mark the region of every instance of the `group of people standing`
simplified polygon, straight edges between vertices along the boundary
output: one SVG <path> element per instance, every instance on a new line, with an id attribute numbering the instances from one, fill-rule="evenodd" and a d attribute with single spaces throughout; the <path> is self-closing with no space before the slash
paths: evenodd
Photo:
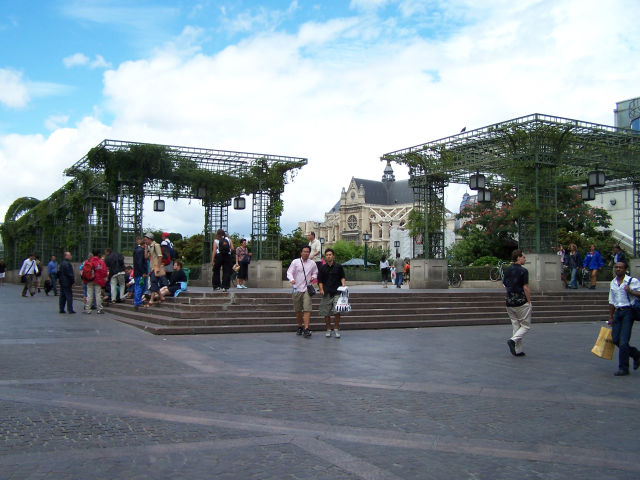
<path id="1" fill-rule="evenodd" d="M 229 292 L 231 280 L 233 270 L 237 273 L 237 283 L 236 288 L 240 289 L 244 289 L 248 288 L 246 284 L 248 280 L 248 269 L 251 259 L 252 254 L 247 247 L 247 241 L 244 237 L 240 241 L 240 245 L 234 249 L 233 241 L 225 232 L 223 229 L 218 229 L 215 236 L 211 257 L 212 275 L 212 286 L 214 291 L 220 291 Z"/>
<path id="2" fill-rule="evenodd" d="M 409 262 L 401 258 L 399 253 L 396 253 L 396 257 L 391 267 L 391 265 L 385 254 L 381 257 L 379 266 L 381 274 L 381 279 L 383 288 L 387 288 L 387 284 L 389 281 L 398 288 L 401 288 L 403 282 L 408 276 L 410 268 Z"/>
<path id="3" fill-rule="evenodd" d="M 557 253 L 561 259 L 561 278 L 565 288 L 578 289 L 578 272 L 581 267 L 589 272 L 589 289 L 595 289 L 597 284 L 597 278 L 598 272 L 604 268 L 605 262 L 602 255 L 596 248 L 594 244 L 589 245 L 589 250 L 582 259 L 576 245 L 572 243 L 569 246 L 569 252 L 565 251 L 562 245 L 558 246 Z M 626 264 L 626 257 L 624 252 L 619 245 L 615 245 L 612 254 L 612 266 L 618 262 L 622 262 Z"/>

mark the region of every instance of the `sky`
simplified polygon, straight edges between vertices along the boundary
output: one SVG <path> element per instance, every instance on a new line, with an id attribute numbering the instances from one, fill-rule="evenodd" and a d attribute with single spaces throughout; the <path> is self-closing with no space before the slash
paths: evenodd
<path id="1" fill-rule="evenodd" d="M 379 157 L 392 151 L 521 116 L 541 113 L 611 125 L 616 102 L 640 96 L 640 3 L 636 0 L 482 0 L 460 0 L 242 1 L 62 0 L 58 1 L 0 0 L 0 221 L 15 198 L 29 195 L 43 200 L 69 180 L 62 172 L 104 139 L 112 139 L 303 157 L 310 161 L 285 188 L 282 231 L 289 234 L 304 219 L 321 221 L 353 177 L 380 180 L 384 167 Z M 168 201 L 165 213 L 152 213 L 150 198 L 145 205 L 144 226 L 191 235 L 202 231 L 204 211 L 198 200 Z M 229 231 L 250 235 L 250 214 L 230 210 Z M 466 186 L 451 186 L 446 193 L 447 207 L 456 212 Z M 394 164 L 396 179 L 408 178 L 406 168 Z"/>

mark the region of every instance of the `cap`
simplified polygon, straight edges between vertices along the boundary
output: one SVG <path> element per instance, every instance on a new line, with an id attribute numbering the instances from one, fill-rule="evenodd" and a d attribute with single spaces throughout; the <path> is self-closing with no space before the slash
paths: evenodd
<path id="1" fill-rule="evenodd" d="M 145 239 L 146 238 L 150 238 L 148 239 L 154 240 L 154 237 L 152 233 L 150 232 L 148 232 L 144 234 Z"/>
<path id="2" fill-rule="evenodd" d="M 163 232 L 162 234 L 162 238 L 165 238 L 169 236 L 169 233 L 167 232 Z"/>

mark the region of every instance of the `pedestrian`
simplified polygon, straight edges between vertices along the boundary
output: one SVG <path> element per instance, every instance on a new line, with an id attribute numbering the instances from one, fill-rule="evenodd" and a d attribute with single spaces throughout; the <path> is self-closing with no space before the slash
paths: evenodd
<path id="1" fill-rule="evenodd" d="M 321 263 L 322 259 L 322 244 L 316 237 L 315 232 L 310 232 L 307 236 L 309 240 L 309 245 L 311 249 L 311 253 L 310 254 L 309 259 L 316 263 L 317 268 L 320 268 Z"/>
<path id="2" fill-rule="evenodd" d="M 614 268 L 613 272 L 615 277 L 615 264 L 619 262 L 623 262 L 623 263 L 627 264 L 626 257 L 625 253 L 624 252 L 621 248 L 619 244 L 618 244 L 613 247 L 611 266 L 612 264 Z"/>
<path id="3" fill-rule="evenodd" d="M 387 288 L 387 283 L 389 282 L 390 272 L 390 266 L 387 258 L 386 255 L 383 255 L 380 260 L 380 264 L 379 266 L 381 274 L 381 279 L 383 287 L 383 288 Z"/>
<path id="4" fill-rule="evenodd" d="M 110 285 L 110 294 L 109 301 L 112 303 L 116 302 L 120 303 L 125 295 L 126 282 L 125 279 L 125 263 L 123 255 L 114 251 L 110 248 L 105 248 L 105 263 L 107 266 L 109 272 L 108 281 Z"/>
<path id="5" fill-rule="evenodd" d="M 170 281 L 169 285 L 161 287 L 161 292 L 163 296 L 174 296 L 177 290 L 183 290 L 182 286 L 183 287 L 182 283 L 187 283 L 187 278 L 186 273 L 182 270 L 183 265 L 181 261 L 175 259 L 173 266 L 173 274 Z"/>
<path id="6" fill-rule="evenodd" d="M 232 258 L 233 244 L 230 238 L 226 236 L 224 229 L 218 229 L 214 240 L 214 244 L 212 252 L 212 265 L 213 269 L 212 286 L 214 291 L 222 290 L 228 292 L 230 285 L 233 259 Z M 220 278 L 220 273 L 222 269 L 222 281 Z"/>
<path id="7" fill-rule="evenodd" d="M 21 280 L 24 284 L 22 292 L 22 296 L 25 297 L 28 290 L 32 297 L 35 293 L 34 281 L 38 268 L 37 264 L 35 260 L 35 253 L 30 253 L 28 257 L 23 262 L 18 274 L 21 278 Z"/>
<path id="8" fill-rule="evenodd" d="M 627 266 L 625 262 L 618 262 L 613 266 L 617 276 L 610 282 L 609 299 L 609 317 L 608 324 L 612 326 L 612 341 L 619 349 L 619 362 L 618 369 L 613 375 L 618 376 L 625 376 L 629 374 L 629 357 L 633 358 L 633 365 L 634 371 L 640 367 L 640 351 L 629 344 L 635 315 L 632 304 L 638 301 L 636 297 L 640 297 L 640 281 L 626 274 Z"/>
<path id="9" fill-rule="evenodd" d="M 403 280 L 403 276 L 404 272 L 405 264 L 404 260 L 401 258 L 399 253 L 396 253 L 396 257 L 394 261 L 394 266 L 396 275 L 395 276 L 395 283 L 397 288 L 401 288 Z"/>
<path id="10" fill-rule="evenodd" d="M 513 335 L 507 342 L 512 355 L 520 357 L 526 355 L 522 350 L 522 340 L 524 336 L 531 328 L 532 306 L 528 282 L 528 271 L 523 266 L 527 260 L 521 249 L 517 249 L 512 252 L 512 260 L 513 264 L 507 268 L 504 272 L 503 284 L 506 290 L 506 307 L 507 313 L 511 321 L 513 329 Z"/>
<path id="11" fill-rule="evenodd" d="M 108 270 L 106 265 L 100 256 L 100 250 L 94 249 L 92 253 L 92 257 L 84 262 L 81 278 L 87 287 L 87 300 L 84 307 L 84 314 L 90 314 L 92 306 L 95 300 L 96 309 L 98 314 L 104 313 L 102 303 L 102 289 L 105 287 L 108 274 Z"/>
<path id="12" fill-rule="evenodd" d="M 319 310 L 319 315 L 324 318 L 326 326 L 326 337 L 331 337 L 333 332 L 336 338 L 341 338 L 339 327 L 340 315 L 336 310 L 336 305 L 340 295 L 338 288 L 346 286 L 345 274 L 342 265 L 334 261 L 335 254 L 333 249 L 329 248 L 324 253 L 325 262 L 320 268 L 318 275 L 318 284 L 321 300 Z M 331 315 L 334 315 L 334 330 L 331 329 Z"/>
<path id="13" fill-rule="evenodd" d="M 40 293 L 41 283 L 42 267 L 40 258 L 36 254 L 35 259 L 35 260 L 37 267 L 34 280 L 37 293 Z"/>
<path id="14" fill-rule="evenodd" d="M 133 252 L 133 266 L 134 288 L 134 301 L 133 299 L 134 310 L 138 310 L 143 303 L 142 297 L 145 287 L 145 278 L 148 272 L 147 267 L 146 249 L 143 246 L 143 239 L 139 235 L 136 239 L 136 246 Z"/>
<path id="15" fill-rule="evenodd" d="M 0 286 L 3 286 L 5 282 L 6 270 L 6 265 L 4 259 L 0 259 Z"/>
<path id="16" fill-rule="evenodd" d="M 604 267 L 604 261 L 599 251 L 597 251 L 594 244 L 590 244 L 590 251 L 586 254 L 582 265 L 590 271 L 590 284 L 589 289 L 595 289 L 597 281 L 597 275 L 598 271 Z"/>
<path id="17" fill-rule="evenodd" d="M 240 246 L 237 247 L 235 253 L 235 263 L 239 268 L 237 279 L 237 289 L 244 289 L 249 288 L 244 284 L 248 279 L 248 268 L 251 258 L 252 253 L 248 251 L 247 244 L 247 240 L 243 238 L 240 242 Z"/>
<path id="18" fill-rule="evenodd" d="M 160 245 L 162 252 L 162 261 L 166 274 L 166 279 L 169 284 L 171 280 L 171 275 L 173 271 L 173 265 L 176 255 L 173 244 L 169 238 L 170 233 L 166 232 L 162 232 L 162 240 Z"/>
<path id="19" fill-rule="evenodd" d="M 577 273 L 578 269 L 582 264 L 582 260 L 577 248 L 576 244 L 572 243 L 569 247 L 569 253 L 565 255 L 565 264 L 570 274 L 570 280 L 567 288 L 578 289 L 577 280 Z"/>
<path id="20" fill-rule="evenodd" d="M 73 297 L 72 288 L 75 282 L 75 275 L 73 267 L 71 263 L 72 256 L 70 252 L 64 252 L 62 264 L 61 262 L 58 278 L 59 278 L 60 284 L 59 313 L 64 314 L 65 312 L 65 306 L 67 314 L 74 314 L 76 313 L 73 307 Z"/>
<path id="21" fill-rule="evenodd" d="M 318 272 L 316 263 L 310 260 L 311 246 L 304 246 L 301 250 L 301 257 L 293 260 L 287 271 L 287 277 L 293 288 L 293 292 L 292 297 L 298 326 L 297 331 L 297 335 L 303 335 L 307 338 L 311 337 L 312 333 L 309 327 L 310 317 L 312 309 L 312 300 L 307 290 L 309 285 L 317 280 L 317 274 Z"/>
<path id="22" fill-rule="evenodd" d="M 149 288 L 150 294 L 150 298 L 146 306 L 149 307 L 156 303 L 154 299 L 159 303 L 164 302 L 164 296 L 160 293 L 160 289 L 167 284 L 166 277 L 166 273 L 162 264 L 162 250 L 160 245 L 156 242 L 152 233 L 149 232 L 144 235 L 144 239 L 147 249 L 147 257 L 149 261 L 149 274 L 151 279 Z"/>
<path id="23" fill-rule="evenodd" d="M 51 254 L 50 260 L 47 265 L 47 270 L 53 291 L 54 291 L 54 296 L 58 296 L 57 284 L 58 270 L 58 264 L 56 260 L 56 256 Z M 48 296 L 48 291 L 47 294 Z"/>

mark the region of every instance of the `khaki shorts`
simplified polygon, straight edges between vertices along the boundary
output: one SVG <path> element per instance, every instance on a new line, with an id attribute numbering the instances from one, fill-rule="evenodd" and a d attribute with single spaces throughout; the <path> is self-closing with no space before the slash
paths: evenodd
<path id="1" fill-rule="evenodd" d="M 335 309 L 339 298 L 340 298 L 340 294 L 322 296 L 319 308 L 319 312 L 318 312 L 321 317 L 331 316 L 337 314 Z"/>
<path id="2" fill-rule="evenodd" d="M 294 312 L 302 312 L 300 311 L 308 312 L 312 312 L 312 300 L 306 291 L 304 292 L 298 292 L 293 294 L 292 296 L 294 307 Z"/>

